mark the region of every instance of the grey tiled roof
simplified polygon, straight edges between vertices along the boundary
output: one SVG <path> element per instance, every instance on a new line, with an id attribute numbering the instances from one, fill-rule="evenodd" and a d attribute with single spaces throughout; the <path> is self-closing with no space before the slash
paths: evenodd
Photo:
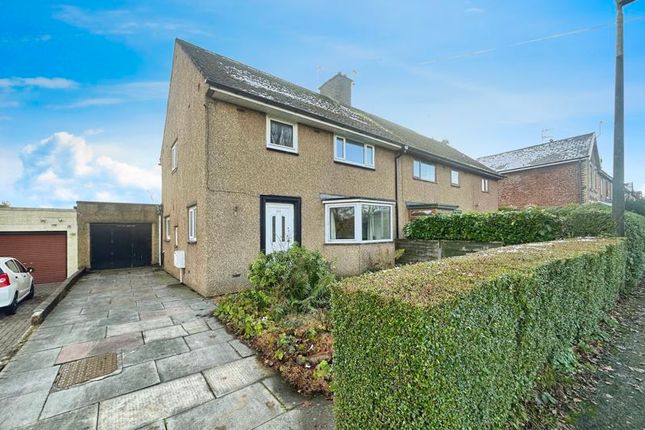
<path id="1" fill-rule="evenodd" d="M 556 163 L 560 163 L 590 157 L 592 147 L 595 141 L 595 132 L 582 135 L 532 146 L 497 154 L 478 158 L 478 161 L 499 172 L 504 172 L 532 168 Z"/>
<path id="2" fill-rule="evenodd" d="M 207 80 L 210 85 L 293 111 L 330 122 L 395 144 L 406 145 L 434 157 L 485 173 L 496 175 L 493 170 L 446 144 L 419 134 L 409 129 L 358 109 L 340 104 L 330 98 L 223 56 L 211 52 L 182 40 L 177 40 L 177 44 L 184 50 Z"/>

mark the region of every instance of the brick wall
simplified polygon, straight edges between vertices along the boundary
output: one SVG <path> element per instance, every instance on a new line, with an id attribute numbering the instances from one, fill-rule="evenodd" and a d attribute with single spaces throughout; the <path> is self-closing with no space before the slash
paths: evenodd
<path id="1" fill-rule="evenodd" d="M 536 206 L 560 206 L 573 203 L 581 203 L 581 197 L 583 193 L 581 189 L 581 167 L 579 161 L 565 164 L 527 170 L 519 172 L 505 173 L 506 178 L 499 182 L 499 207 L 511 206 L 515 207 Z"/>

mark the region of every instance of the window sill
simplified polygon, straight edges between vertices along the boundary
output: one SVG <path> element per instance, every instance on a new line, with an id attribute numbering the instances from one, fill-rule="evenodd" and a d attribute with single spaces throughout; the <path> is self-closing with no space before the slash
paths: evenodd
<path id="1" fill-rule="evenodd" d="M 458 188 L 460 188 L 460 185 L 458 184 L 451 184 L 451 187 Z"/>
<path id="2" fill-rule="evenodd" d="M 391 239 L 387 239 L 389 240 L 366 241 L 358 241 L 336 242 L 330 242 L 328 241 L 323 244 L 325 245 L 335 245 L 333 246 L 340 245 L 367 245 L 378 244 L 391 243 L 395 242 Z"/>
<path id="3" fill-rule="evenodd" d="M 350 166 L 359 168 L 372 171 L 375 171 L 375 167 L 372 167 L 358 164 L 340 160 L 336 159 L 334 159 L 334 163 Z"/>
<path id="4" fill-rule="evenodd" d="M 192 244 L 196 244 L 197 242 L 197 240 L 189 240 L 188 239 L 187 244 L 191 245 Z"/>
<path id="5" fill-rule="evenodd" d="M 178 168 L 175 168 L 171 170 L 171 173 L 174 174 L 177 172 Z"/>
<path id="6" fill-rule="evenodd" d="M 267 150 L 275 151 L 283 153 L 285 153 L 293 155 L 299 155 L 297 148 L 295 149 L 291 149 L 287 147 L 282 147 L 274 145 L 271 145 L 267 144 L 266 147 Z"/>
<path id="7" fill-rule="evenodd" d="M 433 181 L 420 178 L 416 177 L 413 177 L 413 181 L 414 180 L 427 183 L 435 184 L 439 183 L 435 180 Z"/>

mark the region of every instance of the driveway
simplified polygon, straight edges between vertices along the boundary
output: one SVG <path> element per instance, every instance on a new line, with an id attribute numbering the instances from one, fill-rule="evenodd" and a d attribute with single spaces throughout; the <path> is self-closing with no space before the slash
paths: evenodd
<path id="1" fill-rule="evenodd" d="M 306 398 L 296 393 L 256 359 L 254 352 L 232 336 L 211 315 L 214 305 L 163 272 L 150 268 L 91 273 L 82 277 L 0 374 L 0 429 L 16 428 L 87 429 L 203 429 L 333 429 L 330 401 L 318 398 Z"/>
<path id="2" fill-rule="evenodd" d="M 31 326 L 31 316 L 34 309 L 52 293 L 59 283 L 52 283 L 50 284 L 39 284 L 35 285 L 35 295 L 33 299 L 29 300 L 22 300 L 15 315 L 6 315 L 4 311 L 0 311 L 0 370 L 6 361 L 6 357 L 14 348 L 22 336 Z"/>

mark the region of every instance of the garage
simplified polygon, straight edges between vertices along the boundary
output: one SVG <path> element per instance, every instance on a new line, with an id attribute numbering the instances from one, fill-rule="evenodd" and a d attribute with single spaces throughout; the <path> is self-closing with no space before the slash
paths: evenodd
<path id="1" fill-rule="evenodd" d="M 91 223 L 90 228 L 90 264 L 92 269 L 110 269 L 147 266 L 151 264 L 152 244 L 152 225 L 148 223 Z"/>
<path id="2" fill-rule="evenodd" d="M 5 256 L 17 258 L 26 266 L 34 269 L 33 275 L 35 284 L 58 282 L 65 280 L 67 276 L 67 233 L 63 231 L 54 231 L 52 232 L 6 232 L 0 233 L 0 256 Z"/>

